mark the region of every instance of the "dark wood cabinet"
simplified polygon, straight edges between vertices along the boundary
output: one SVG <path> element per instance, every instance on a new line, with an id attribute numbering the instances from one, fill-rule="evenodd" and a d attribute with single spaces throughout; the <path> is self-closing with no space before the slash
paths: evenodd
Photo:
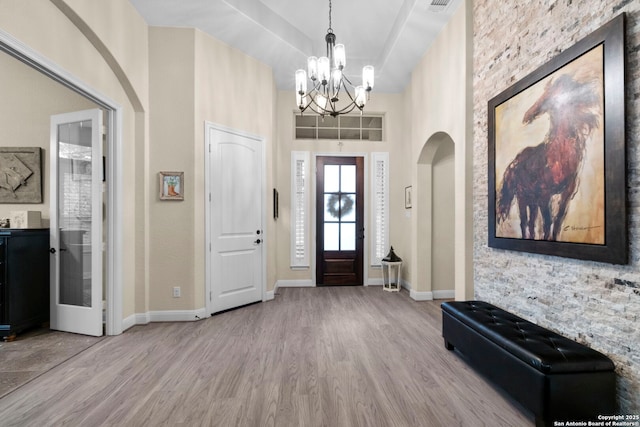
<path id="1" fill-rule="evenodd" d="M 28 328 L 49 322 L 49 279 L 50 275 L 49 229 L 0 229 L 0 338 L 11 339 L 18 333 Z"/>

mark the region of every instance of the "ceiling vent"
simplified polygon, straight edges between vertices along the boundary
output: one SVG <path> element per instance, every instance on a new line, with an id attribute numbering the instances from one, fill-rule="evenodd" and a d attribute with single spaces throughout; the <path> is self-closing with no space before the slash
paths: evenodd
<path id="1" fill-rule="evenodd" d="M 430 4 L 428 8 L 429 11 L 438 13 L 443 11 L 448 8 L 446 7 L 450 4 L 451 0 L 431 0 Z"/>

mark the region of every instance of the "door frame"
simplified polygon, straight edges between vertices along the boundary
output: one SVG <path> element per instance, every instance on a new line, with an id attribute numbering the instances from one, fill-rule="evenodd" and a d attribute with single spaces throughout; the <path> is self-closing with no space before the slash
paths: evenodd
<path id="1" fill-rule="evenodd" d="M 368 286 L 370 261 L 369 263 L 369 232 L 371 232 L 370 225 L 369 193 L 370 189 L 369 170 L 370 153 L 366 152 L 317 152 L 312 154 L 312 165 L 314 173 L 312 175 L 310 200 L 311 204 L 310 209 L 312 213 L 311 218 L 311 247 L 311 273 L 313 287 L 317 287 L 317 246 L 315 243 L 317 240 L 317 216 L 316 211 L 317 205 L 316 201 L 317 195 L 317 173 L 316 166 L 318 157 L 362 157 L 364 165 L 364 192 L 363 196 L 364 200 L 364 222 L 363 257 L 363 286 Z"/>
<path id="2" fill-rule="evenodd" d="M 266 182 L 266 161 L 265 138 L 260 136 L 214 123 L 206 120 L 204 123 L 204 180 L 205 230 L 205 245 L 204 249 L 205 259 L 205 299 L 206 317 L 210 317 L 213 310 L 213 304 L 211 300 L 213 271 L 212 272 L 211 257 L 212 246 L 211 233 L 212 232 L 210 199 L 211 195 L 211 183 L 209 179 L 211 170 L 210 153 L 211 142 L 210 135 L 210 131 L 213 130 L 232 134 L 246 138 L 258 140 L 261 146 L 260 161 L 262 165 L 262 172 L 260 194 L 260 203 L 262 228 L 263 244 L 261 264 L 261 297 L 263 302 L 267 300 L 266 283 L 267 274 L 266 255 L 266 243 L 269 239 L 267 227 L 267 218 L 265 206 Z"/>
<path id="3" fill-rule="evenodd" d="M 122 281 L 123 277 L 122 258 L 123 239 L 122 235 L 123 225 L 123 213 L 122 192 L 123 188 L 122 153 L 122 133 L 123 109 L 119 104 L 87 84 L 38 52 L 6 32 L 0 29 L 0 50 L 40 72 L 69 89 L 81 95 L 95 103 L 99 108 L 103 109 L 106 115 L 105 125 L 107 137 L 106 162 L 106 175 L 107 199 L 105 229 L 106 241 L 106 261 L 103 267 L 105 273 L 105 291 L 107 304 L 106 311 L 106 335 L 117 335 L 123 333 L 123 296 Z M 100 245 L 99 250 L 102 251 L 102 242 L 95 242 Z"/>

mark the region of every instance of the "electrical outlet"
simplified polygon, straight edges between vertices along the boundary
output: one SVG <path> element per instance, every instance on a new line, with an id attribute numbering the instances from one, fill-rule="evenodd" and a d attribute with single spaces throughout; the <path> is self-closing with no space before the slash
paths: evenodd
<path id="1" fill-rule="evenodd" d="M 174 298 L 178 298 L 181 297 L 181 288 L 179 287 L 173 287 L 173 296 Z"/>

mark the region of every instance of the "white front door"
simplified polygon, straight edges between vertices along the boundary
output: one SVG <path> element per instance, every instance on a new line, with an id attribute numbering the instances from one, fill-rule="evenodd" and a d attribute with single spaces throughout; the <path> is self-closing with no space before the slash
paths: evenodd
<path id="1" fill-rule="evenodd" d="M 50 183 L 50 228 L 51 260 L 50 325 L 51 329 L 96 336 L 103 335 L 102 318 L 102 193 L 102 111 L 97 109 L 51 116 Z"/>
<path id="2" fill-rule="evenodd" d="M 208 158 L 206 163 L 208 200 L 207 219 L 207 226 L 209 254 L 207 277 L 208 306 L 210 314 L 262 300 L 264 284 L 263 253 L 264 236 L 262 222 L 264 209 L 263 204 L 263 141 L 259 138 L 207 124 L 206 128 L 207 136 Z"/>

